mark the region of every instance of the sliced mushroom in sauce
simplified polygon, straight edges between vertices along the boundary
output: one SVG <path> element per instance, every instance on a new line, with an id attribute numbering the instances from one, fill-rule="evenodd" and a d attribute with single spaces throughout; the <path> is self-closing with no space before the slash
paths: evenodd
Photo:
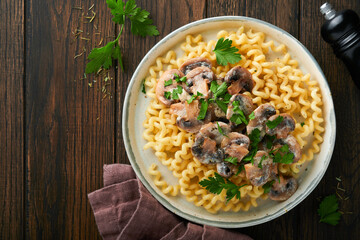
<path id="1" fill-rule="evenodd" d="M 269 117 L 276 114 L 276 110 L 275 109 L 272 105 L 268 104 L 263 104 L 254 110 L 254 119 L 250 120 L 247 126 L 247 133 L 250 134 L 256 128 L 260 130 L 260 134 L 261 138 L 264 137 L 266 131 L 266 127 L 265 125 Z"/>
<path id="2" fill-rule="evenodd" d="M 169 99 L 165 97 L 165 92 L 170 92 L 170 93 L 179 86 L 181 86 L 184 84 L 176 82 L 176 75 L 180 77 L 184 77 L 183 73 L 176 69 L 172 69 L 164 72 L 161 76 L 157 84 L 155 92 L 158 99 L 161 102 L 167 106 L 169 106 L 173 103 L 181 101 L 179 100 Z M 165 82 L 170 81 L 168 80 L 172 80 L 171 84 L 166 86 Z"/>
<path id="3" fill-rule="evenodd" d="M 263 151 L 258 151 L 254 157 L 254 163 L 249 163 L 244 165 L 246 174 L 246 176 L 249 180 L 254 186 L 261 186 L 263 185 L 271 179 L 275 177 L 278 172 L 276 163 L 275 162 L 274 164 L 272 159 L 267 152 Z"/>
<path id="4" fill-rule="evenodd" d="M 250 139 L 245 135 L 241 134 L 237 132 L 230 132 L 226 137 L 222 139 L 221 146 L 224 150 L 226 155 L 237 158 L 237 161 L 240 162 L 249 152 L 248 148 L 250 144 Z"/>
<path id="5" fill-rule="evenodd" d="M 217 163 L 216 168 L 217 166 L 217 172 L 223 177 L 228 178 L 230 177 L 238 171 L 238 170 L 237 166 L 231 163 L 227 162 L 219 162 L 221 163 Z"/>
<path id="6" fill-rule="evenodd" d="M 213 81 L 215 78 L 215 76 L 211 69 L 206 67 L 199 67 L 192 70 L 186 74 L 186 78 L 187 78 L 186 82 L 185 89 L 188 93 L 195 94 L 195 96 L 198 92 L 202 94 L 204 98 L 208 98 L 209 94 L 209 83 Z"/>
<path id="7" fill-rule="evenodd" d="M 268 120 L 268 121 L 272 121 L 276 120 L 280 115 L 283 119 L 275 128 L 271 129 L 267 126 L 266 127 L 266 133 L 271 136 L 276 135 L 276 136 L 278 139 L 282 138 L 286 138 L 287 135 L 291 132 L 295 130 L 295 121 L 293 117 L 286 113 L 282 113 L 284 114 L 279 114 L 271 116 Z"/>
<path id="8" fill-rule="evenodd" d="M 212 66 L 211 61 L 206 58 L 202 57 L 196 57 L 198 58 L 193 58 L 183 63 L 180 67 L 180 71 L 184 73 L 185 75 L 191 71 L 192 70 L 198 67 L 206 67 L 210 69 L 211 69 Z"/>
<path id="9" fill-rule="evenodd" d="M 275 179 L 275 181 L 268 195 L 270 199 L 277 201 L 284 201 L 290 198 L 296 191 L 298 187 L 298 184 L 296 179 L 292 178 L 285 179 L 283 176 L 279 176 L 279 179 Z"/>
<path id="10" fill-rule="evenodd" d="M 234 107 L 233 102 L 236 101 L 239 103 L 239 107 L 240 109 L 245 115 L 246 116 L 250 115 L 253 110 L 254 110 L 254 106 L 251 98 L 243 94 L 234 94 L 230 99 L 230 101 L 228 105 L 226 116 L 227 119 L 231 119 L 234 113 Z"/>
<path id="11" fill-rule="evenodd" d="M 275 142 L 278 145 L 274 148 L 278 148 L 282 146 L 277 146 L 279 145 L 283 145 L 287 144 L 289 148 L 289 152 L 293 153 L 294 154 L 293 163 L 295 163 L 299 161 L 301 157 L 301 148 L 295 137 L 291 135 L 288 135 L 286 138 L 282 139 L 277 139 Z"/>
<path id="12" fill-rule="evenodd" d="M 235 67 L 234 67 L 226 74 L 225 78 L 225 82 L 229 84 L 228 90 L 229 94 L 233 95 L 244 91 L 250 91 L 253 89 L 254 85 L 254 81 L 253 81 L 251 73 L 246 69 L 241 67 L 242 66 L 237 66 Z"/>

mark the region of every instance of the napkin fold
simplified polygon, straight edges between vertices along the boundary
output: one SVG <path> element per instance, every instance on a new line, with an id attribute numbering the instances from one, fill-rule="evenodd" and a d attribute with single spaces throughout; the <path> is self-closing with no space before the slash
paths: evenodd
<path id="1" fill-rule="evenodd" d="M 205 225 L 203 226 L 188 222 L 172 213 L 163 207 L 147 190 L 136 176 L 130 165 L 120 164 L 113 164 L 109 165 L 104 165 L 104 187 L 89 194 L 88 197 L 93 210 L 98 229 L 103 239 L 115 239 L 122 240 L 141 239 L 172 240 L 177 239 L 182 240 L 189 239 L 193 240 L 200 239 L 212 240 L 231 239 L 249 240 L 251 238 L 243 234 L 232 231 Z"/>

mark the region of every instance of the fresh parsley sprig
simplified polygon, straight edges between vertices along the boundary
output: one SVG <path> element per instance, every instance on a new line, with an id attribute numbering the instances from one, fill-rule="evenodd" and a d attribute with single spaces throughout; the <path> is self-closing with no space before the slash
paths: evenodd
<path id="1" fill-rule="evenodd" d="M 213 177 L 209 177 L 209 179 L 204 179 L 199 182 L 199 184 L 210 192 L 214 194 L 220 194 L 224 188 L 226 191 L 226 202 L 230 201 L 234 196 L 238 199 L 241 199 L 240 187 L 241 188 L 246 185 L 246 184 L 239 186 L 238 186 L 229 180 L 228 179 L 224 179 L 222 176 L 215 172 L 215 176 Z"/>
<path id="2" fill-rule="evenodd" d="M 126 18 L 130 20 L 131 24 L 131 32 L 135 35 L 139 35 L 143 37 L 147 36 L 151 36 L 160 35 L 156 27 L 157 26 L 152 25 L 152 21 L 149 17 L 149 12 L 145 10 L 140 8 L 136 6 L 135 0 L 130 0 L 125 3 L 121 0 L 106 0 L 107 5 L 111 9 L 111 13 L 113 16 L 112 21 L 117 24 L 122 25 L 119 33 L 115 40 L 107 43 L 104 47 L 96 48 L 92 49 L 88 57 L 89 61 L 86 66 L 85 72 L 86 74 L 93 73 L 97 73 L 101 68 L 108 69 L 112 66 L 113 60 L 118 60 L 120 66 L 122 70 L 124 70 L 121 51 L 119 44 L 119 39 L 123 31 L 124 26 Z"/>
<path id="3" fill-rule="evenodd" d="M 249 153 L 244 157 L 242 161 L 247 162 L 251 162 L 253 165 L 254 161 L 254 157 L 256 154 L 258 150 L 258 145 L 261 140 L 260 134 L 260 130 L 257 128 L 255 128 L 248 136 L 250 140 L 250 147 L 251 149 Z"/>
<path id="4" fill-rule="evenodd" d="M 221 38 L 217 41 L 217 42 L 215 47 L 213 51 L 215 53 L 217 62 L 220 65 L 226 66 L 229 63 L 234 64 L 240 61 L 242 56 L 238 53 L 239 49 L 233 46 L 232 45 L 232 40 Z"/>
<path id="5" fill-rule="evenodd" d="M 319 206 L 318 213 L 320 217 L 320 222 L 322 222 L 330 224 L 334 226 L 338 224 L 339 221 L 341 216 L 340 212 L 338 212 L 338 200 L 334 194 L 329 196 L 328 196 L 323 199 Z"/>
<path id="6" fill-rule="evenodd" d="M 290 153 L 289 146 L 286 144 L 279 148 L 280 149 L 270 151 L 270 155 L 273 159 L 273 162 L 278 163 L 288 164 L 292 163 L 294 158 L 294 155 L 291 151 Z"/>
<path id="7" fill-rule="evenodd" d="M 229 156 L 230 157 L 225 158 L 224 161 L 226 161 L 236 165 L 238 162 L 238 158 Z"/>

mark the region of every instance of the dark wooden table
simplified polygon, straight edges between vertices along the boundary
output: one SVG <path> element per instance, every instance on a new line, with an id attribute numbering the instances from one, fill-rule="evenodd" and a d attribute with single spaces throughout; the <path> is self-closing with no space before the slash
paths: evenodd
<path id="1" fill-rule="evenodd" d="M 224 15 L 237 15 L 253 17 L 267 21 L 289 32 L 305 45 L 320 64 L 328 80 L 334 101 L 337 120 L 337 136 L 335 150 L 327 172 L 317 188 L 300 204 L 288 213 L 268 223 L 238 230 L 258 239 L 355 239 L 360 237 L 360 137 L 360 90 L 355 87 L 345 67 L 334 55 L 331 48 L 320 38 L 320 27 L 324 20 L 318 10 L 323 0 L 275 0 L 271 1 L 249 0 L 180 0 L 176 1 L 156 0 L 137 0 L 138 5 L 148 10 L 160 32 L 160 36 L 142 38 L 131 35 L 127 24 L 120 41 L 126 71 L 114 70 L 109 72 L 113 79 L 106 88 L 113 98 L 103 98 L 104 94 L 101 89 L 105 82 L 90 83 L 92 79 L 81 80 L 89 50 L 101 41 L 118 33 L 119 29 L 112 23 L 110 14 L 104 0 L 81 1 L 60 0 L 48 1 L 0 0 L 0 218 L 0 239 L 100 239 L 86 194 L 102 187 L 102 165 L 113 163 L 129 163 L 124 148 L 121 129 L 122 104 L 128 83 L 137 65 L 149 49 L 170 32 L 190 22 L 208 17 Z M 343 215 L 339 225 L 334 227 L 320 222 L 317 214 L 318 198 L 334 193 L 339 175 L 350 199 L 340 201 L 341 210 L 348 213 Z M 360 2 L 356 0 L 332 0 L 332 4 L 338 9 L 352 8 L 360 14 Z M 97 15 L 91 24 L 82 22 L 81 13 L 93 15 L 88 9 L 94 4 L 92 9 Z M 83 30 L 82 39 L 76 39 L 72 32 L 77 28 Z M 74 59 L 75 54 L 81 54 L 85 47 L 87 52 Z M 84 10 L 72 8 L 80 5 Z"/>

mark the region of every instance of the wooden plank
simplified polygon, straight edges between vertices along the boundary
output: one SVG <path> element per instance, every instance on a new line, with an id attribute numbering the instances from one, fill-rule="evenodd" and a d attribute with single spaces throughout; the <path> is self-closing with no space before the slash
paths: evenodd
<path id="1" fill-rule="evenodd" d="M 138 5 L 150 12 L 151 17 L 158 28 L 160 35 L 156 37 L 148 37 L 144 38 L 132 35 L 130 31 L 130 25 L 127 24 L 120 40 L 123 56 L 125 70 L 123 73 L 119 68 L 118 75 L 117 95 L 116 98 L 118 101 L 116 108 L 117 113 L 116 126 L 116 162 L 123 163 L 129 163 L 123 142 L 123 138 L 121 130 L 123 103 L 127 87 L 132 75 L 140 61 L 144 56 L 155 44 L 172 31 L 190 22 L 204 18 L 206 15 L 205 0 L 197 1 L 185 1 L 187 0 L 171 1 L 160 0 L 154 1 L 137 1 Z"/>
<path id="2" fill-rule="evenodd" d="M 93 76 L 88 75 L 86 79 L 82 79 L 85 68 L 86 58 L 91 48 L 98 45 L 102 38 L 114 35 L 114 26 L 111 21 L 111 15 L 104 1 L 29 1 L 26 5 L 27 26 L 26 45 L 26 131 L 25 135 L 26 147 L 25 151 L 27 164 L 27 203 L 28 223 L 26 237 L 33 239 L 100 239 L 88 198 L 86 194 L 102 187 L 102 172 L 103 164 L 114 162 L 114 99 L 104 99 L 101 87 L 104 83 L 103 79 L 98 79 L 95 84 Z M 76 29 L 83 31 L 76 40 L 73 33 Z M 85 46 L 87 52 L 74 60 L 74 56 L 82 52 Z M 108 90 L 114 95 L 114 80 Z M 97 14 L 94 20 L 88 23 L 93 15 L 92 10 Z M 83 10 L 73 8 L 81 6 Z M 109 73 L 114 77 L 114 70 Z M 81 17 L 84 12 L 86 17 Z"/>
<path id="3" fill-rule="evenodd" d="M 298 38 L 299 28 L 299 14 L 298 1 L 277 0 L 271 1 L 256 1 L 246 0 L 239 1 L 235 0 L 231 1 L 225 0 L 209 0 L 207 6 L 208 17 L 227 15 L 235 15 L 251 17 L 266 21 L 285 30 L 297 38 Z M 270 235 L 277 239 L 297 239 L 297 234 L 301 233 L 301 229 L 296 226 L 300 220 L 296 216 L 300 216 L 301 212 L 298 207 L 293 209 L 290 214 L 286 214 L 272 221 L 254 227 L 238 229 L 238 231 L 247 234 L 255 239 L 268 239 Z"/>
<path id="4" fill-rule="evenodd" d="M 24 170 L 23 150 L 24 146 L 23 135 L 24 114 L 23 109 L 24 105 L 23 94 L 24 60 L 23 62 L 24 50 L 24 1 L 20 0 L 1 0 L 0 5 L 1 12 L 0 16 L 0 100 L 0 185 L 0 239 L 20 239 L 23 237 L 24 213 L 23 209 L 24 197 L 23 193 L 24 189 L 24 180 L 23 176 Z"/>
<path id="5" fill-rule="evenodd" d="M 305 214 L 304 221 L 299 222 L 299 228 L 303 229 L 303 239 L 356 239 L 360 234 L 359 208 L 360 196 L 359 188 L 360 180 L 360 144 L 359 139 L 356 133 L 360 133 L 360 91 L 352 81 L 350 75 L 342 62 L 336 58 L 330 46 L 321 38 L 320 31 L 321 27 L 325 20 L 321 15 L 319 8 L 324 1 L 317 0 L 315 1 L 301 1 L 300 30 L 301 40 L 313 55 L 323 70 L 331 89 L 334 102 L 337 124 L 337 129 L 336 144 L 331 162 L 327 171 L 323 179 L 311 195 L 314 198 L 334 194 L 336 188 L 337 182 L 334 178 L 341 176 L 342 180 L 342 186 L 350 196 L 349 200 L 345 201 L 341 200 L 339 205 L 341 210 L 345 212 L 353 212 L 353 214 L 344 214 L 338 226 L 334 227 L 324 224 L 317 223 L 316 209 L 318 208 L 318 202 L 308 199 L 301 205 L 301 209 Z M 336 10 L 353 9 L 360 15 L 360 1 L 345 1 L 337 0 L 330 2 Z"/>

